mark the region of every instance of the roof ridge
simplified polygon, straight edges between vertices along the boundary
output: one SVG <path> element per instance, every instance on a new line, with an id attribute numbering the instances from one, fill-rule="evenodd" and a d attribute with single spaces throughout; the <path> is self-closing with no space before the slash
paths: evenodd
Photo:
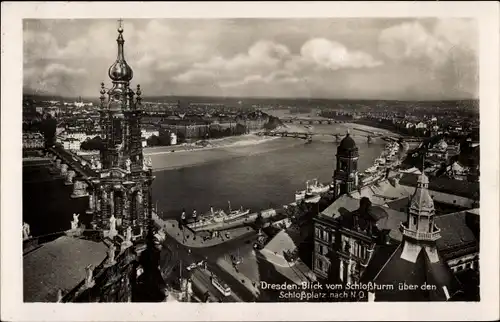
<path id="1" fill-rule="evenodd" d="M 392 258 L 401 246 L 402 244 L 401 242 L 391 255 L 381 268 L 378 273 L 377 273 L 373 279 L 374 283 L 376 279 L 382 271 Z"/>

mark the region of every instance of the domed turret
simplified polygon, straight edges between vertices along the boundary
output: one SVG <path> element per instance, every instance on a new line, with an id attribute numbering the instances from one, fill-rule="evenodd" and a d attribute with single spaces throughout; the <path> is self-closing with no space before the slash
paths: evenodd
<path id="1" fill-rule="evenodd" d="M 355 142 L 351 137 L 349 132 L 347 132 L 346 136 L 342 139 L 338 147 L 337 148 L 337 155 L 343 155 L 348 156 L 353 155 L 357 155 L 358 151 L 358 148 Z"/>
<path id="2" fill-rule="evenodd" d="M 352 138 L 348 132 L 345 137 L 341 141 L 339 147 L 339 149 L 346 150 L 353 150 L 357 148 L 355 141 Z"/>
<path id="3" fill-rule="evenodd" d="M 133 77 L 133 72 L 131 68 L 125 60 L 124 55 L 124 48 L 123 29 L 120 23 L 118 30 L 119 35 L 117 39 L 118 47 L 118 53 L 117 58 L 114 64 L 109 68 L 108 73 L 110 79 L 114 82 L 129 82 Z"/>

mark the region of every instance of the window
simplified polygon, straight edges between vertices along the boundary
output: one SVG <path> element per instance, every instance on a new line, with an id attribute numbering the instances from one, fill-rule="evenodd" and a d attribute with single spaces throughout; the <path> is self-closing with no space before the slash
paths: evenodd
<path id="1" fill-rule="evenodd" d="M 329 242 L 329 232 L 325 230 L 323 230 L 323 234 L 322 239 L 327 242 Z"/>
<path id="2" fill-rule="evenodd" d="M 318 227 L 316 227 L 315 230 L 315 235 L 317 238 L 321 238 L 321 229 Z"/>
<path id="3" fill-rule="evenodd" d="M 317 267 L 318 269 L 322 271 L 323 269 L 323 264 L 322 260 L 318 258 L 316 261 Z"/>
<path id="4" fill-rule="evenodd" d="M 353 241 L 353 255 L 359 257 L 359 252 L 358 254 L 359 248 L 359 246 L 357 242 Z"/>

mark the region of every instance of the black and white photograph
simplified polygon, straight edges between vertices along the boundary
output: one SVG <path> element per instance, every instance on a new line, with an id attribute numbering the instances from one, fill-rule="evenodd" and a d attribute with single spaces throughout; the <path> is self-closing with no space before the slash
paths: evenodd
<path id="1" fill-rule="evenodd" d="M 486 294 L 484 285 L 498 280 L 498 87 L 483 79 L 481 49 L 485 49 L 479 16 L 418 15 L 412 16 L 335 16 L 261 16 L 172 16 L 149 5 L 155 17 L 120 11 L 118 1 L 94 16 L 23 17 L 19 22 L 19 61 L 17 97 L 2 106 L 2 126 L 7 112 L 16 114 L 16 160 L 2 154 L 2 175 L 10 170 L 3 162 L 14 163 L 19 197 L 18 214 L 3 208 L 8 184 L 2 180 L 2 225 L 6 216 L 17 218 L 14 226 L 7 227 L 22 246 L 10 252 L 19 257 L 19 304 L 109 303 L 126 302 L 161 304 L 164 312 L 178 303 L 200 303 L 207 307 L 219 303 L 318 303 L 371 305 L 396 302 L 408 304 L 457 302 L 475 305 L 498 297 L 498 284 Z M 497 116 L 496 127 L 484 131 L 485 118 Z M 492 92 L 497 101 L 483 101 L 484 87 Z M 2 130 L 2 149 L 11 135 Z M 6 77 L 2 71 L 2 94 Z M 492 44 L 498 44 L 498 29 Z"/>

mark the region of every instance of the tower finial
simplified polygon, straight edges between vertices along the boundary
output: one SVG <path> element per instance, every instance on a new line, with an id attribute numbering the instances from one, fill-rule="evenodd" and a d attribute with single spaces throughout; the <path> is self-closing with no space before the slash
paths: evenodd
<path id="1" fill-rule="evenodd" d="M 122 22 L 123 24 L 123 19 L 121 18 L 119 19 L 118 20 L 118 32 L 121 33 L 123 32 L 123 27 Z"/>
<path id="2" fill-rule="evenodd" d="M 123 27 L 122 22 L 123 24 L 123 19 L 119 18 L 118 21 L 118 31 L 117 46 L 118 44 L 117 58 L 115 62 L 108 71 L 109 76 L 113 82 L 129 82 L 133 76 L 133 72 L 129 65 L 125 62 L 124 48 Z"/>

